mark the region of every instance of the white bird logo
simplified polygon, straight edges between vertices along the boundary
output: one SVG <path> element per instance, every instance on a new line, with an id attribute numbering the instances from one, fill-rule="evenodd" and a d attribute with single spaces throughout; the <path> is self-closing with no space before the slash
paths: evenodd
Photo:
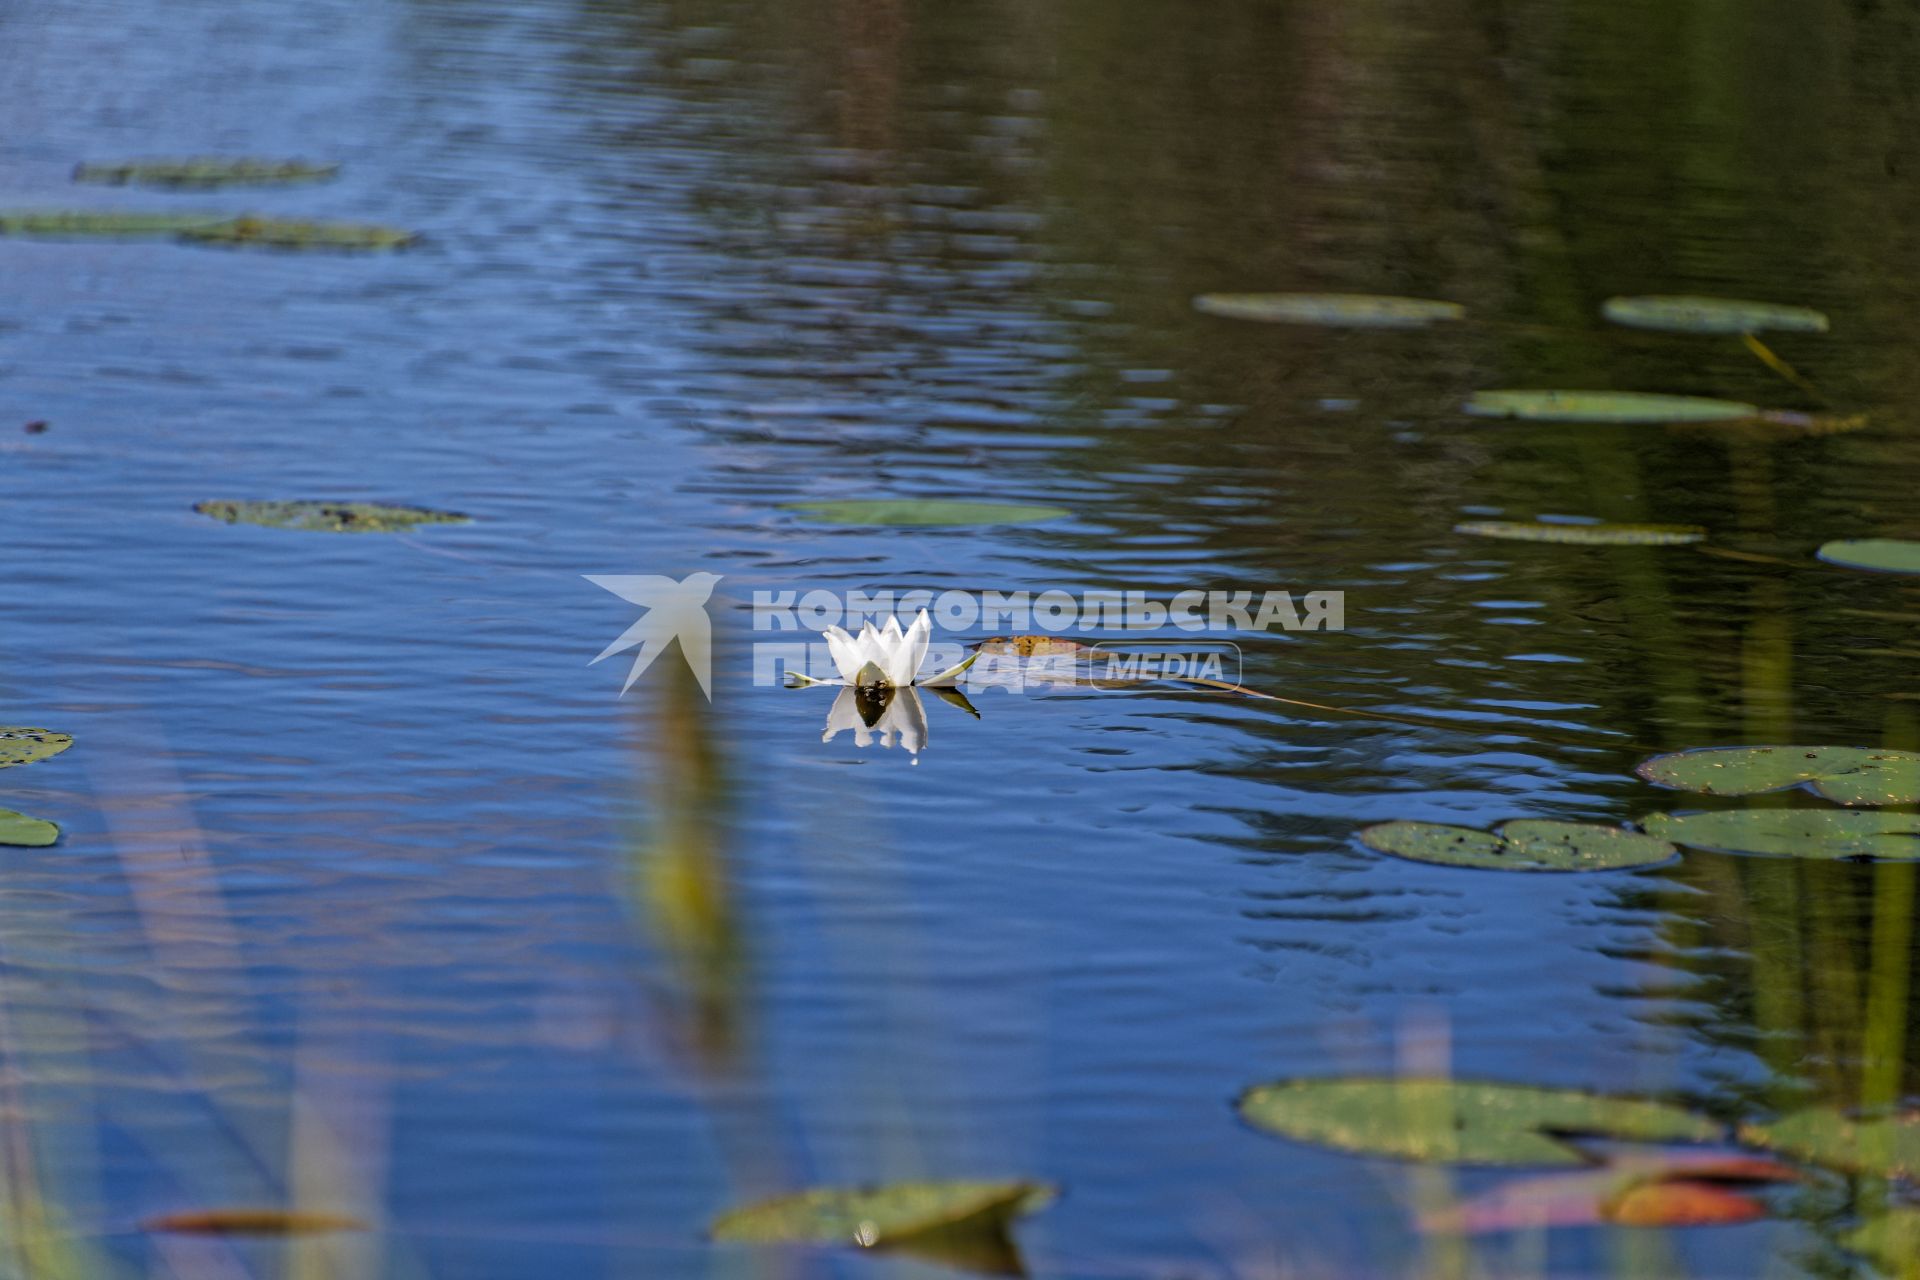
<path id="1" fill-rule="evenodd" d="M 658 655 L 676 639 L 705 696 L 711 701 L 711 622 L 705 606 L 722 575 L 698 571 L 679 581 L 662 575 L 584 575 L 587 580 L 629 602 L 647 608 L 647 612 L 588 664 L 592 666 L 612 655 L 640 646 L 621 692 L 625 695 Z"/>

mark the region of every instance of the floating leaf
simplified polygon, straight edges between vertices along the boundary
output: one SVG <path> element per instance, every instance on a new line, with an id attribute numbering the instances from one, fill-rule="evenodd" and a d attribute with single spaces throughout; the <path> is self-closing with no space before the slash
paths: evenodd
<path id="1" fill-rule="evenodd" d="M 1059 656 L 1081 653 L 1089 647 L 1084 643 L 1064 637 L 1043 635 L 1016 635 L 990 638 L 980 641 L 976 647 L 981 654 L 1000 656 L 1013 656 L 1022 658 Z"/>
<path id="2" fill-rule="evenodd" d="M 299 501 L 241 501 L 209 500 L 196 504 L 194 511 L 231 524 L 243 523 L 276 528 L 331 532 L 405 532 L 422 525 L 467 523 L 470 516 L 415 507 L 353 502 Z"/>
<path id="3" fill-rule="evenodd" d="M 1711 812 L 1650 815 L 1641 823 L 1648 834 L 1684 846 L 1720 853 L 1774 855 L 1826 860 L 1857 858 L 1920 859 L 1920 815 L 1853 810 L 1793 809 L 1740 809 Z"/>
<path id="4" fill-rule="evenodd" d="M 1806 785 L 1830 801 L 1849 806 L 1900 805 L 1920 802 L 1920 753 L 1896 750 L 1841 747 L 1764 746 L 1696 749 L 1652 757 L 1635 770 L 1645 780 L 1659 786 L 1711 795 L 1741 796 L 1780 791 Z"/>
<path id="5" fill-rule="evenodd" d="M 1602 1220 L 1615 1225 L 1656 1228 L 1743 1224 L 1764 1218 L 1768 1212 L 1766 1204 L 1712 1182 L 1676 1180 L 1654 1182 L 1631 1186 L 1603 1206 Z"/>
<path id="6" fill-rule="evenodd" d="M 1842 1243 L 1849 1249 L 1871 1259 L 1883 1271 L 1902 1280 L 1912 1280 L 1916 1273 L 1916 1260 L 1920 1258 L 1920 1209 L 1901 1207 L 1870 1219 L 1842 1238 Z"/>
<path id="7" fill-rule="evenodd" d="M 1700 397 L 1631 392 L 1500 390 L 1476 392 L 1462 407 L 1468 415 L 1554 423 L 1597 423 L 1642 424 L 1734 421 L 1754 418 L 1762 412 L 1756 405 Z"/>
<path id="8" fill-rule="evenodd" d="M 203 157 L 168 160 L 152 160 L 111 164 L 78 164 L 73 173 L 74 181 L 84 183 L 204 189 L 245 185 L 287 185 L 329 180 L 338 173 L 339 165 L 246 158 Z"/>
<path id="9" fill-rule="evenodd" d="M 756 1203 L 728 1212 L 713 1223 L 710 1234 L 715 1241 L 757 1244 L 835 1244 L 906 1251 L 982 1271 L 1019 1275 L 1023 1269 L 1007 1230 L 1014 1219 L 1043 1208 L 1055 1198 L 1055 1188 L 1027 1181 L 900 1183 L 864 1188 L 822 1188 Z"/>
<path id="10" fill-rule="evenodd" d="M 1561 1138 L 1584 1135 L 1653 1142 L 1712 1141 L 1723 1135 L 1718 1125 L 1680 1109 L 1644 1100 L 1601 1096 L 1580 1091 L 1439 1079 L 1360 1078 L 1286 1080 L 1248 1090 L 1239 1101 L 1240 1114 L 1253 1126 L 1284 1137 L 1359 1153 L 1457 1164 L 1570 1166 L 1588 1162 Z"/>
<path id="11" fill-rule="evenodd" d="M 1910 1115 L 1857 1119 L 1834 1107 L 1816 1107 L 1788 1114 L 1771 1123 L 1742 1125 L 1739 1130 L 1741 1141 L 1802 1161 L 1843 1172 L 1906 1179 L 1920 1178 L 1920 1116 Z"/>
<path id="12" fill-rule="evenodd" d="M 43 847 L 53 845 L 59 837 L 60 829 L 53 823 L 29 817 L 13 811 L 0 809 L 0 845 L 27 847 Z"/>
<path id="13" fill-rule="evenodd" d="M 1697 526 L 1658 524 L 1572 524 L 1533 522 L 1478 521 L 1456 524 L 1453 532 L 1475 536 L 1522 541 L 1587 545 L 1684 545 L 1704 540 L 1707 531 Z"/>
<path id="14" fill-rule="evenodd" d="M 1349 294 L 1269 293 L 1263 294 L 1206 293 L 1193 298 L 1193 308 L 1204 313 L 1238 320 L 1338 327 L 1406 329 L 1465 319 L 1464 307 L 1448 302 L 1399 297 Z"/>
<path id="15" fill-rule="evenodd" d="M 0 236 L 57 239 L 173 239 L 187 231 L 216 225 L 229 220 L 229 215 L 204 213 L 161 213 L 115 210 L 68 210 L 64 211 L 0 211 Z"/>
<path id="16" fill-rule="evenodd" d="M 197 225 L 181 230 L 181 238 L 194 243 L 238 247 L 259 247 L 294 250 L 381 251 L 402 248 L 418 239 L 414 233 L 378 225 L 338 222 L 313 222 L 248 216 L 208 225 Z"/>
<path id="17" fill-rule="evenodd" d="M 1615 324 L 1644 329 L 1702 334 L 1741 335 L 1769 331 L 1825 333 L 1829 327 L 1828 316 L 1810 308 L 1750 301 L 1679 295 L 1616 297 L 1607 300 L 1602 307 L 1604 317 Z"/>
<path id="18" fill-rule="evenodd" d="M 1071 511 L 1049 506 L 954 500 L 877 499 L 809 502 L 783 504 L 783 509 L 796 511 L 806 519 L 822 523 L 894 526 L 946 526 L 1032 523 L 1068 517 Z"/>
<path id="19" fill-rule="evenodd" d="M 1456 1204 L 1420 1215 L 1421 1230 L 1454 1234 L 1477 1234 L 1608 1223 L 1636 1226 L 1686 1226 L 1751 1221 L 1765 1215 L 1765 1206 L 1729 1189 L 1798 1180 L 1801 1175 L 1791 1167 L 1763 1158 L 1709 1151 L 1678 1150 L 1610 1156 L 1602 1167 L 1518 1179 Z"/>
<path id="20" fill-rule="evenodd" d="M 1845 567 L 1888 573 L 1920 574 L 1920 541 L 1888 539 L 1865 539 L 1832 541 L 1822 545 L 1816 553 L 1820 560 Z"/>
<path id="21" fill-rule="evenodd" d="M 72 744 L 72 736 L 37 728 L 0 726 L 0 768 L 34 763 L 66 751 Z"/>
<path id="22" fill-rule="evenodd" d="M 312 1211 L 260 1208 L 224 1208 L 164 1214 L 141 1222 L 141 1229 L 149 1232 L 212 1235 L 297 1235 L 366 1229 L 366 1224 L 351 1216 Z"/>
<path id="23" fill-rule="evenodd" d="M 1416 861 L 1471 868 L 1520 871 L 1571 872 L 1608 870 L 1652 866 L 1674 857 L 1677 851 L 1667 842 L 1620 828 L 1546 820 L 1516 820 L 1491 833 L 1463 827 L 1424 822 L 1400 821 L 1368 827 L 1359 834 L 1362 841 L 1375 850 Z"/>

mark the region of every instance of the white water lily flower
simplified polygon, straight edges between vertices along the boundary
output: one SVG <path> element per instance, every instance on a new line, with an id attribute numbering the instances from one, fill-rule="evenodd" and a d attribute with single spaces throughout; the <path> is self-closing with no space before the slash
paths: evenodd
<path id="1" fill-rule="evenodd" d="M 915 678 L 930 645 L 931 623 L 925 608 L 921 610 L 912 625 L 903 632 L 896 616 L 888 618 L 884 629 L 877 629 L 869 619 L 857 637 L 837 626 L 827 627 L 824 634 L 842 684 L 865 687 L 880 686 L 902 688 L 917 684 L 932 686 L 954 683 L 978 657 L 977 652 L 952 668 L 921 681 Z M 796 677 L 800 683 L 831 683 L 806 677 Z"/>

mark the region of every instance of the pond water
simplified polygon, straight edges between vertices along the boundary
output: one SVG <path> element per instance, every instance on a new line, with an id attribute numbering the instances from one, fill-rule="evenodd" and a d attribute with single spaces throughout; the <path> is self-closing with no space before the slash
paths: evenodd
<path id="1" fill-rule="evenodd" d="M 1811 552 L 1830 538 L 1920 536 L 1920 136 L 1909 6 L 1667 0 L 1105 0 L 1104 4 L 539 0 L 0 1 L 0 208 L 188 208 L 381 222 L 423 234 L 411 252 L 364 257 L 0 238 L 0 721 L 71 732 L 70 753 L 0 775 L 0 804 L 62 823 L 57 847 L 9 850 L 0 884 L 0 1056 L 5 1060 L 8 1224 L 45 1211 L 90 1257 L 75 1274 L 507 1276 L 950 1275 L 903 1255 L 764 1254 L 704 1243 L 704 1225 L 730 1203 L 811 1184 L 1025 1175 L 1066 1192 L 1018 1231 L 1036 1276 L 1844 1275 L 1845 1190 L 1792 1186 L 1764 1222 L 1673 1231 L 1594 1226 L 1436 1243 L 1408 1209 L 1441 1176 L 1471 1194 L 1509 1175 L 1389 1163 L 1259 1134 L 1233 1114 L 1247 1085 L 1292 1076 L 1420 1072 L 1668 1097 L 1728 1120 L 1909 1092 L 1910 867 L 1687 854 L 1656 870 L 1536 877 L 1423 865 L 1373 853 L 1355 835 L 1374 821 L 1631 820 L 1687 804 L 1632 775 L 1653 750 L 1752 742 L 1916 745 L 1916 580 L 1822 568 Z M 1241 636 L 1247 685 L 1376 719 L 1166 685 L 975 694 L 978 718 L 930 701 L 923 752 L 821 740 L 832 692 L 753 685 L 754 591 L 1246 589 L 1344 590 L 1347 630 Z M 1456 412 L 1489 386 L 1669 391 L 1819 409 L 1731 339 L 1634 333 L 1599 321 L 1606 296 L 1662 291 L 1762 298 L 1822 308 L 1833 332 L 1773 344 L 1864 428 L 1843 433 L 1497 423 Z M 638 613 L 581 575 L 719 573 L 712 705 L 655 667 L 622 699 L 626 659 L 587 665 Z M 1287 289 L 1414 295 L 1464 303 L 1476 322 L 1411 333 L 1243 324 L 1193 311 L 1195 293 Z M 338 160 L 335 183 L 186 194 L 70 185 L 75 162 L 202 153 Z M 232 498 L 374 499 L 463 511 L 471 525 L 338 537 L 213 522 L 194 503 Z M 1729 555 L 1484 541 L 1452 532 L 1460 520 L 1545 516 L 1703 524 Z M 889 529 L 808 522 L 783 504 L 872 497 L 1038 502 L 1074 513 L 1044 524 Z M 137 1230 L 153 1213 L 293 1201 L 354 1212 L 379 1230 L 295 1241 L 190 1239 Z"/>

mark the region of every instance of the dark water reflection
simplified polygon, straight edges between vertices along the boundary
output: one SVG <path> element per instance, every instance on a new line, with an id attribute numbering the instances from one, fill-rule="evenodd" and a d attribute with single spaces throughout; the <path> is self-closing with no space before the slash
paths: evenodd
<path id="1" fill-rule="evenodd" d="M 1690 856 L 1663 872 L 1533 880 L 1382 860 L 1352 838 L 1370 820 L 1632 819 L 1670 804 L 1630 775 L 1648 749 L 1752 740 L 1913 744 L 1918 591 L 1898 581 L 1652 548 L 1596 551 L 1473 541 L 1449 532 L 1465 514 L 1701 522 L 1733 549 L 1801 563 L 1826 538 L 1918 535 L 1915 13 L 1908 3 L 1102 3 L 309 3 L 0 5 L 4 204 L 71 205 L 73 160 L 219 150 L 341 159 L 337 185 L 245 195 L 246 207 L 415 226 L 428 247 L 387 261 L 220 254 L 161 245 L 0 244 L 0 484 L 7 526 L 2 719 L 72 731 L 75 752 L 1 777 L 0 803 L 62 821 L 63 846 L 10 858 L 0 901 L 0 1034 L 37 1141 L 39 1186 L 111 1259 L 166 1275 L 279 1267 L 280 1245 L 165 1251 L 128 1228 L 163 1208 L 320 1197 L 392 1225 L 371 1242 L 300 1245 L 300 1274 L 694 1275 L 750 1265 L 699 1243 L 699 1226 L 734 1198 L 809 1181 L 1033 1173 L 1070 1191 L 1022 1234 L 1041 1275 L 1447 1274 L 1408 1226 L 1409 1171 L 1264 1139 L 1236 1125 L 1227 1103 L 1249 1081 L 1446 1057 L 1460 1075 L 1678 1094 L 1732 1119 L 1801 1100 L 1910 1094 L 1902 870 Z M 1252 585 L 1346 590 L 1349 632 L 1250 642 L 1247 681 L 1302 700 L 1414 718 L 1414 726 L 1169 690 L 979 697 L 979 721 L 932 705 L 923 757 L 819 741 L 827 698 L 747 686 L 746 605 L 755 589 L 1137 589 Z M 1485 424 L 1453 410 L 1480 386 L 1658 389 L 1811 407 L 1731 341 L 1634 335 L 1596 323 L 1602 297 L 1641 290 L 1771 297 L 1828 310 L 1834 334 L 1779 345 L 1867 429 L 1824 437 Z M 1818 1204 L 1788 1222 L 1689 1232 L 1572 1231 L 1479 1253 L 1476 1274 L 1829 1274 L 1846 1266 Z M 585 665 L 632 618 L 581 573 L 724 572 L 720 697 L 697 731 L 661 685 L 616 702 L 617 664 Z M 1483 323 L 1416 336 L 1236 326 L 1189 310 L 1194 292 L 1285 288 L 1404 293 L 1464 302 Z M 411 540 L 314 539 L 199 521 L 191 503 L 220 496 L 363 496 L 450 506 L 480 521 Z M 779 504 L 879 494 L 1067 505 L 1075 519 L 1026 529 L 879 531 L 804 524 Z M 813 1259 L 797 1273 L 911 1274 L 909 1262 Z M 173 198 L 88 190 L 83 199 L 144 207 Z"/>

